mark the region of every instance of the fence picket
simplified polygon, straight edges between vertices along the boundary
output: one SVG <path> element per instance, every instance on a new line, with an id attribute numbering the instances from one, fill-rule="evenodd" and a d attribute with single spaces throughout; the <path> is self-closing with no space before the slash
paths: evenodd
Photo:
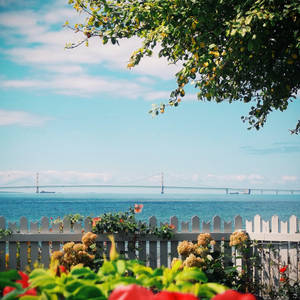
<path id="1" fill-rule="evenodd" d="M 41 233 L 48 233 L 49 231 L 49 219 L 46 217 L 42 217 L 41 222 L 41 227 L 40 229 Z"/>
<path id="2" fill-rule="evenodd" d="M 262 224 L 262 232 L 265 233 L 269 233 L 270 231 L 270 222 L 268 221 L 264 221 L 263 219 Z"/>
<path id="3" fill-rule="evenodd" d="M 20 250 L 19 254 L 20 262 L 20 268 L 23 272 L 28 264 L 28 253 L 27 251 L 28 247 L 27 242 L 20 242 Z"/>
<path id="4" fill-rule="evenodd" d="M 242 230 L 243 228 L 242 221 L 242 217 L 240 216 L 236 216 L 234 220 L 234 224 L 235 230 Z"/>
<path id="5" fill-rule="evenodd" d="M 160 266 L 163 266 L 168 267 L 169 263 L 168 265 L 168 242 L 166 241 L 160 241 Z"/>
<path id="6" fill-rule="evenodd" d="M 291 283 L 294 283 L 298 281 L 298 268 L 299 262 L 298 264 L 297 249 L 297 243 L 292 243 L 294 242 L 290 243 L 289 252 L 289 257 L 290 267 L 288 271 L 289 273 L 289 278 L 291 281 Z"/>
<path id="7" fill-rule="evenodd" d="M 92 230 L 91 218 L 90 220 L 90 218 L 86 218 L 84 221 L 84 228 L 85 232 L 88 232 Z"/>
<path id="8" fill-rule="evenodd" d="M 228 222 L 224 221 L 224 231 L 225 233 L 229 233 L 232 232 L 232 222 L 230 221 Z"/>
<path id="9" fill-rule="evenodd" d="M 199 232 L 200 230 L 200 220 L 198 216 L 193 216 L 191 220 L 192 224 L 192 232 Z"/>
<path id="10" fill-rule="evenodd" d="M 289 233 L 294 233 L 298 232 L 297 223 L 297 217 L 294 215 L 292 215 L 289 219 Z"/>
<path id="11" fill-rule="evenodd" d="M 157 242 L 155 241 L 150 241 L 149 244 L 149 261 L 150 267 L 155 268 L 157 267 Z"/>
<path id="12" fill-rule="evenodd" d="M 176 216 L 172 216 L 170 219 L 170 224 L 174 226 L 175 227 L 174 230 L 176 233 L 178 230 L 178 218 Z"/>
<path id="13" fill-rule="evenodd" d="M 260 233 L 261 231 L 261 219 L 260 215 L 256 215 L 254 218 L 254 232 L 256 233 Z"/>
<path id="14" fill-rule="evenodd" d="M 138 259 L 144 262 L 146 262 L 147 257 L 146 254 L 146 241 L 139 241 L 138 244 Z"/>
<path id="15" fill-rule="evenodd" d="M 65 217 L 63 220 L 63 232 L 66 233 L 70 233 L 71 231 L 71 223 L 70 218 Z"/>
<path id="16" fill-rule="evenodd" d="M 26 217 L 21 217 L 20 220 L 20 233 L 28 233 L 28 222 Z"/>
<path id="17" fill-rule="evenodd" d="M 272 228 L 272 233 L 278 233 L 279 231 L 279 220 L 278 216 L 272 216 L 271 220 Z"/>
<path id="18" fill-rule="evenodd" d="M 252 221 L 250 221 L 246 220 L 245 224 L 246 230 L 248 233 L 252 233 L 253 231 L 253 225 Z"/>
<path id="19" fill-rule="evenodd" d="M 285 222 L 281 221 L 280 223 L 281 233 L 286 234 L 288 233 L 288 222 L 287 221 Z"/>
<path id="20" fill-rule="evenodd" d="M 210 233 L 210 224 L 211 224 L 208 220 L 208 222 L 203 221 L 202 224 L 202 229 L 203 233 Z"/>
<path id="21" fill-rule="evenodd" d="M 189 222 L 181 222 L 181 232 L 188 232 L 189 230 Z"/>
<path id="22" fill-rule="evenodd" d="M 49 246 L 49 242 L 47 241 L 42 241 L 41 246 L 41 263 L 43 264 L 45 268 L 48 268 L 50 259 Z"/>
<path id="23" fill-rule="evenodd" d="M 221 232 L 221 218 L 218 216 L 214 216 L 213 221 L 213 232 Z"/>

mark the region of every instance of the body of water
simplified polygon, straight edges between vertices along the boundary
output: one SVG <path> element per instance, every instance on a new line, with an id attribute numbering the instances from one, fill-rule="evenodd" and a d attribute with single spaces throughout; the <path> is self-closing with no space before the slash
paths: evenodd
<path id="1" fill-rule="evenodd" d="M 226 221 L 232 221 L 236 215 L 240 215 L 245 223 L 245 219 L 252 220 L 257 213 L 265 220 L 269 220 L 272 215 L 278 215 L 281 220 L 286 221 L 291 215 L 295 215 L 300 219 L 300 195 L 246 195 L 240 194 L 236 195 L 188 194 L 120 194 L 78 193 L 74 194 L 68 193 L 42 194 L 14 193 L 0 193 L 0 216 L 4 216 L 8 222 L 18 222 L 21 216 L 25 216 L 31 221 L 38 221 L 44 216 L 56 218 L 66 216 L 64 215 L 78 213 L 82 215 L 95 217 L 107 212 L 115 212 L 126 211 L 136 203 L 145 205 L 142 213 L 136 215 L 137 219 L 145 221 L 151 216 L 155 216 L 161 222 L 169 222 L 171 216 L 177 216 L 180 221 L 189 221 L 191 217 L 197 215 L 201 220 L 208 221 L 217 215 Z"/>

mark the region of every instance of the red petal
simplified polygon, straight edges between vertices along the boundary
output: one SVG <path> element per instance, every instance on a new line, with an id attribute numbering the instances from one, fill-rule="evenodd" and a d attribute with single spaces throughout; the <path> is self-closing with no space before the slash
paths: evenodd
<path id="1" fill-rule="evenodd" d="M 243 294 L 233 290 L 227 290 L 227 291 L 221 294 L 216 295 L 212 300 L 234 300 L 232 299 L 239 300 L 256 300 L 255 296 L 254 296 L 251 294 Z"/>
<path id="2" fill-rule="evenodd" d="M 16 280 L 16 282 L 21 284 L 22 288 L 25 288 L 29 287 L 29 283 L 26 281 L 20 280 Z"/>
<path id="3" fill-rule="evenodd" d="M 18 271 L 18 272 L 22 279 L 20 280 L 24 281 L 28 281 L 29 280 L 29 276 L 26 274 L 20 271 Z"/>
<path id="4" fill-rule="evenodd" d="M 158 300 L 199 300 L 197 297 L 191 294 L 186 294 L 177 292 L 173 292 L 163 291 L 159 293 L 155 295 L 154 295 L 153 299 Z"/>
<path id="5" fill-rule="evenodd" d="M 153 300 L 153 296 L 152 292 L 145 288 L 144 287 L 132 284 L 133 285 L 123 286 L 117 287 L 111 294 L 109 297 L 109 300 Z"/>
<path id="6" fill-rule="evenodd" d="M 15 290 L 15 287 L 7 286 L 3 289 L 3 296 L 4 296 L 14 290 Z"/>
<path id="7" fill-rule="evenodd" d="M 61 273 L 67 273 L 67 269 L 65 268 L 66 267 L 61 265 L 59 266 Z"/>
<path id="8" fill-rule="evenodd" d="M 37 294 L 37 292 L 35 288 L 30 288 L 32 289 L 27 290 L 25 294 L 23 295 L 29 295 L 36 296 Z"/>

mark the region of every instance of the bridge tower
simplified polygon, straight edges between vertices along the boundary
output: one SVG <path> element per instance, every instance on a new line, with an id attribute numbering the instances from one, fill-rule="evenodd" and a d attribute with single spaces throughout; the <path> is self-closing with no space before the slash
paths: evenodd
<path id="1" fill-rule="evenodd" d="M 36 173 L 36 193 L 39 193 L 39 173 Z"/>
<path id="2" fill-rule="evenodd" d="M 161 194 L 164 194 L 164 174 L 162 171 L 161 176 Z"/>

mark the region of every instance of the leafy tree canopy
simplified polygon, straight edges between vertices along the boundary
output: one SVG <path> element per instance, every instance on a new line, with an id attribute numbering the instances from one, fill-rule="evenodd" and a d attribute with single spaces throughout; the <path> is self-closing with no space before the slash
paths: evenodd
<path id="1" fill-rule="evenodd" d="M 67 48 L 72 48 L 84 43 L 88 44 L 88 39 L 94 36 L 100 37 L 104 45 L 110 41 L 113 45 L 123 38 L 139 37 L 143 42 L 142 47 L 133 52 L 128 63 L 129 68 L 136 66 L 144 56 L 151 56 L 154 48 L 158 47 L 160 57 L 166 57 L 170 63 L 180 63 L 182 69 L 176 74 L 177 88 L 171 92 L 169 102 L 154 107 L 150 112 L 154 114 L 163 113 L 166 106 L 177 106 L 185 94 L 185 86 L 189 83 L 193 82 L 198 91 L 198 99 L 218 102 L 227 101 L 242 101 L 253 104 L 247 117 L 242 117 L 243 121 L 249 122 L 250 128 L 260 129 L 266 121 L 268 114 L 274 110 L 284 111 L 295 98 L 300 85 L 300 0 L 294 0 L 113 0 L 69 0 L 76 10 L 88 14 L 84 24 L 66 25 L 76 31 L 82 31 L 86 36 L 85 40 L 75 44 L 67 44 Z M 290 132 L 299 134 L 300 130 L 300 120 L 295 129 Z"/>

